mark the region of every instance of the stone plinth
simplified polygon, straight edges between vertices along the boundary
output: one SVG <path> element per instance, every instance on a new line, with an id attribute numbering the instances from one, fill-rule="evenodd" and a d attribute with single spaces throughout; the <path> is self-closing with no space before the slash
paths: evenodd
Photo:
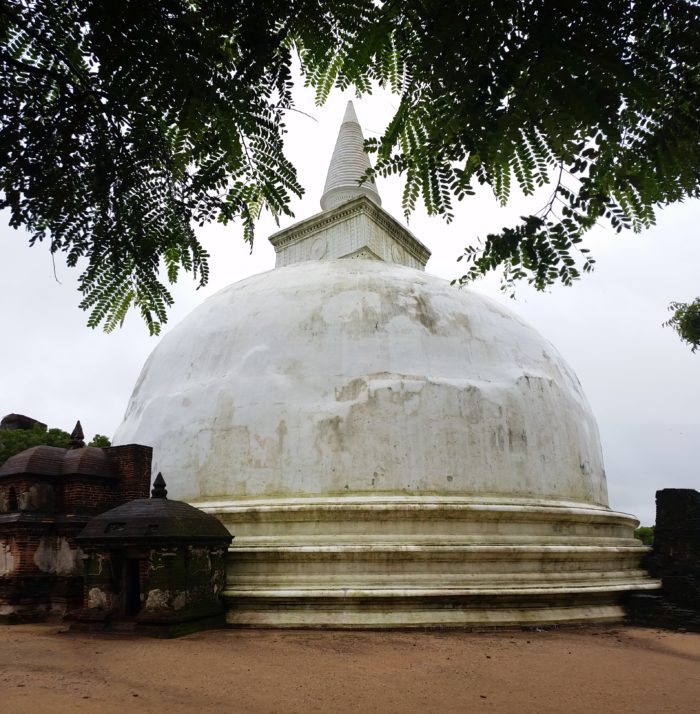
<path id="1" fill-rule="evenodd" d="M 640 557 L 646 551 L 633 536 L 636 520 L 625 514 L 578 504 L 541 501 L 409 496 L 399 497 L 270 500 L 228 505 L 200 504 L 239 534 L 229 556 L 224 600 L 229 604 L 228 620 L 230 624 L 280 627 L 313 626 L 351 627 L 476 626 L 619 620 L 623 618 L 622 596 L 631 589 L 654 591 L 658 586 L 639 566 Z"/>
<path id="2" fill-rule="evenodd" d="M 369 258 L 423 270 L 431 252 L 407 229 L 368 198 L 362 196 L 352 198 L 339 206 L 311 217 L 271 236 L 270 240 L 276 252 L 276 267 L 280 268 L 297 263 L 315 260 L 330 260 L 342 258 Z"/>

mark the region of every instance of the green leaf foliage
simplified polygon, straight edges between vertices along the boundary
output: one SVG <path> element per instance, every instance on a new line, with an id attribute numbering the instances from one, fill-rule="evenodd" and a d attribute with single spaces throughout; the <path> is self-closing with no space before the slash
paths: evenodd
<path id="1" fill-rule="evenodd" d="M 132 306 L 137 307 L 152 333 L 158 333 L 173 299 L 158 273 L 164 267 L 168 282 L 175 282 L 181 269 L 192 273 L 200 286 L 208 282 L 207 254 L 198 241 L 192 226 L 212 220 L 242 219 L 246 240 L 253 242 L 253 225 L 263 207 L 278 215 L 288 212 L 289 194 L 302 194 L 294 170 L 282 153 L 283 113 L 291 104 L 290 51 L 285 43 L 289 30 L 279 11 L 284 3 L 129 0 L 117 3 L 66 0 L 0 1 L 0 207 L 10 210 L 11 225 L 29 229 L 32 242 L 47 241 L 52 252 L 65 252 L 69 266 L 81 265 L 82 308 L 89 311 L 88 325 L 113 330 Z"/>
<path id="2" fill-rule="evenodd" d="M 635 530 L 634 534 L 635 538 L 639 540 L 645 545 L 649 546 L 653 546 L 654 540 L 654 526 L 641 526 Z"/>
<path id="3" fill-rule="evenodd" d="M 68 448 L 71 436 L 66 432 L 57 428 L 46 429 L 36 424 L 32 429 L 0 429 L 0 466 L 12 456 L 34 446 L 45 445 Z"/>
<path id="4" fill-rule="evenodd" d="M 34 446 L 45 445 L 68 448 L 70 444 L 70 434 L 57 428 L 46 429 L 36 424 L 32 429 L 0 429 L 0 466 L 10 457 Z M 87 446 L 102 448 L 112 446 L 109 438 L 103 435 L 96 434 Z"/>
<path id="5" fill-rule="evenodd" d="M 607 221 L 616 232 L 628 228 L 638 231 L 653 224 L 657 207 L 698 195 L 700 166 L 700 18 L 698 2 L 621 1 L 584 3 L 508 1 L 494 3 L 410 2 L 378 4 L 373 29 L 356 32 L 345 51 L 348 64 L 365 49 L 372 59 L 366 73 L 401 94 L 401 104 L 383 136 L 367 144 L 376 154 L 376 174 L 405 174 L 404 210 L 410 214 L 420 196 L 429 212 L 451 219 L 453 199 L 462 200 L 476 183 L 489 185 L 501 204 L 508 200 L 513 184 L 529 195 L 544 184 L 553 183 L 551 197 L 539 211 L 467 248 L 463 257 L 469 269 L 459 282 L 465 283 L 499 267 L 504 270 L 504 288 L 524 278 L 540 290 L 557 282 L 568 284 L 593 268 L 594 260 L 581 245 L 584 234 L 599 221 Z M 315 52 L 307 69 L 311 78 L 323 73 L 324 53 Z M 346 75 L 351 81 L 358 68 L 352 64 Z M 345 67 L 337 71 L 341 84 Z M 380 37 L 382 24 L 388 37 Z"/>
<path id="6" fill-rule="evenodd" d="M 354 87 L 360 95 L 380 84 L 398 94 L 397 109 L 380 138 L 366 142 L 375 155 L 374 175 L 404 175 L 403 209 L 408 215 L 422 200 L 428 211 L 451 220 L 455 202 L 472 195 L 477 184 L 489 185 L 498 201 L 505 203 L 516 185 L 527 195 L 551 183 L 551 197 L 516 226 L 506 227 L 464 250 L 465 283 L 497 268 L 504 269 L 506 287 L 523 278 L 541 289 L 558 282 L 568 284 L 595 265 L 582 244 L 583 235 L 599 221 L 636 232 L 653 224 L 658 207 L 700 194 L 700 12 L 697 0 L 613 0 L 579 3 L 556 0 L 501 0 L 497 3 L 412 0 L 261 0 L 257 1 L 139 0 L 109 3 L 86 0 L 0 0 L 0 205 L 10 209 L 12 225 L 29 227 L 33 241 L 48 240 L 52 251 L 65 252 L 71 265 L 86 262 L 80 283 L 91 326 L 117 327 L 133 305 L 156 334 L 173 300 L 158 271 L 174 282 L 181 270 L 193 273 L 201 286 L 207 279 L 207 257 L 191 226 L 213 220 L 241 220 L 248 242 L 261 209 L 287 214 L 290 195 L 303 191 L 283 151 L 284 115 L 292 106 L 291 60 L 294 53 L 300 58 L 305 82 L 316 90 L 317 102 L 325 102 L 332 88 Z"/>
<path id="7" fill-rule="evenodd" d="M 692 352 L 696 352 L 700 345 L 700 298 L 696 298 L 692 303 L 684 303 L 674 302 L 669 306 L 669 310 L 673 313 L 671 318 L 663 324 L 667 326 L 673 327 L 683 341 L 690 345 Z"/>

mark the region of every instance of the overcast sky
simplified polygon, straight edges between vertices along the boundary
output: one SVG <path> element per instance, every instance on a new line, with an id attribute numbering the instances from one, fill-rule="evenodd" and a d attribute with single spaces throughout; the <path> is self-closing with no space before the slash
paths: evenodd
<path id="1" fill-rule="evenodd" d="M 699 487 L 698 446 L 700 442 L 700 353 L 694 356 L 662 322 L 668 318 L 667 305 L 673 300 L 688 301 L 700 293 L 699 201 L 690 202 L 660 211 L 656 227 L 639 235 L 617 235 L 611 229 L 597 228 L 587 242 L 597 260 L 597 270 L 571 287 L 540 294 L 522 285 L 515 301 L 501 294 L 497 277 L 482 280 L 472 288 L 495 298 L 525 318 L 557 347 L 579 376 L 600 426 L 611 507 L 637 515 L 645 525 L 654 522 L 654 492 L 661 487 Z M 109 335 L 85 327 L 87 315 L 78 309 L 77 274 L 57 258 L 55 270 L 46 245 L 28 248 L 26 234 L 8 228 L 6 215 L 0 214 L 0 413 L 22 413 L 69 431 L 79 418 L 87 435 L 114 433 L 123 416 L 129 397 L 145 359 L 157 343 L 135 313 L 129 317 L 123 328 Z M 456 261 L 464 246 L 506 225 L 514 225 L 519 215 L 536 211 L 543 205 L 551 188 L 530 199 L 517 198 L 503 209 L 486 190 L 457 205 L 457 217 L 451 225 L 418 211 L 408 226 L 433 252 L 426 271 L 450 279 L 464 272 Z M 315 108 L 310 91 L 300 88 L 297 93 L 298 112 L 288 114 L 287 154 L 297 167 L 306 195 L 292 206 L 298 220 L 318 212 L 326 171 L 349 94 L 334 93 L 324 108 Z M 267 215 L 259 223 L 254 251 L 250 254 L 239 225 L 209 226 L 198 233 L 211 255 L 211 279 L 207 288 L 196 292 L 194 283 L 184 277 L 173 289 L 176 303 L 165 331 L 171 328 L 204 299 L 226 285 L 274 266 L 274 253 L 266 238 L 278 228 Z M 380 93 L 354 102 L 365 137 L 376 136 L 384 126 L 396 105 L 390 95 Z M 401 178 L 377 181 L 384 208 L 401 220 Z M 286 218 L 281 227 L 295 222 Z"/>

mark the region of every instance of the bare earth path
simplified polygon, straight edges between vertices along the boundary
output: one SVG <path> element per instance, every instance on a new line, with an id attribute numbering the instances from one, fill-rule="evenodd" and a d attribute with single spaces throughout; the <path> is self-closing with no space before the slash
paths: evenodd
<path id="1" fill-rule="evenodd" d="M 170 641 L 99 635 L 66 634 L 60 626 L 34 625 L 30 626 L 0 626 L 0 711 L 4 714 L 82 712 L 281 712 L 512 712 L 523 713 L 566 712 L 695 713 L 700 711 L 700 635 L 624 627 L 606 627 L 484 633 L 456 632 L 379 632 L 230 630 L 202 633 Z"/>

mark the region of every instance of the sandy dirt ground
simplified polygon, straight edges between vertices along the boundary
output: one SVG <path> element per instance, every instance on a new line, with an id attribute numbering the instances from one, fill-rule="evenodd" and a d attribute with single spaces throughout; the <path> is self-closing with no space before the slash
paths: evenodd
<path id="1" fill-rule="evenodd" d="M 528 713 L 563 712 L 700 713 L 700 634 L 678 633 L 627 627 L 606 627 L 477 633 L 458 631 L 383 632 L 228 630 L 201 633 L 174 640 L 69 633 L 57 625 L 0 626 L 0 713 L 116 712 L 361 712 L 507 712 Z"/>

